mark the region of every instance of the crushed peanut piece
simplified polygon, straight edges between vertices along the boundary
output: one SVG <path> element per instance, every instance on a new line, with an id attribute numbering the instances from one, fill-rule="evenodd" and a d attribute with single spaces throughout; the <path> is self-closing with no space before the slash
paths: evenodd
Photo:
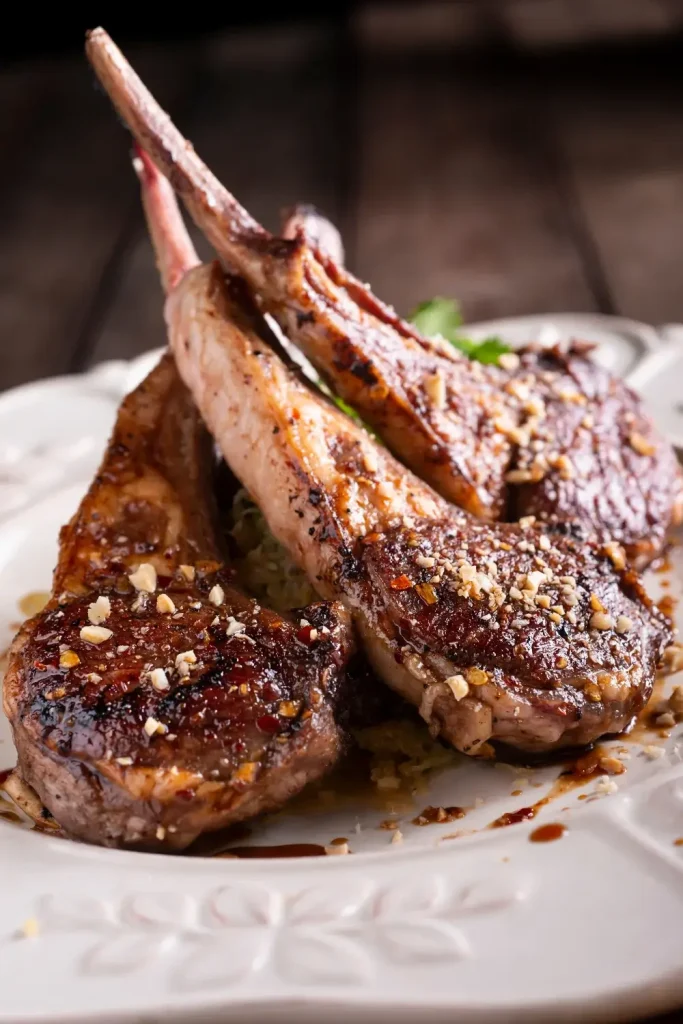
<path id="1" fill-rule="evenodd" d="M 403 842 L 403 833 L 397 828 L 393 833 L 389 844 L 399 844 Z"/>
<path id="2" fill-rule="evenodd" d="M 194 566 L 185 564 L 181 564 L 179 567 L 180 572 L 187 582 L 194 582 L 196 574 L 196 570 Z"/>
<path id="3" fill-rule="evenodd" d="M 170 686 L 166 673 L 162 668 L 156 668 L 150 671 L 149 675 L 152 686 L 156 691 L 161 692 L 168 690 Z"/>
<path id="4" fill-rule="evenodd" d="M 96 625 L 100 625 L 111 615 L 111 603 L 109 597 L 101 595 L 88 606 L 88 618 L 91 624 Z"/>
<path id="5" fill-rule="evenodd" d="M 498 365 L 505 370 L 512 371 L 518 368 L 520 364 L 520 358 L 518 354 L 513 352 L 507 352 L 501 354 L 498 359 Z"/>
<path id="6" fill-rule="evenodd" d="M 155 567 L 150 563 L 142 563 L 135 571 L 127 577 L 136 590 L 147 593 L 152 593 L 156 590 L 157 582 L 157 573 Z"/>
<path id="7" fill-rule="evenodd" d="M 129 756 L 124 756 L 122 757 L 118 757 L 115 759 L 118 764 L 122 766 L 129 766 L 133 764 L 133 758 Z"/>
<path id="8" fill-rule="evenodd" d="M 68 669 L 76 666 L 80 663 L 80 659 L 77 653 L 71 650 L 67 650 L 62 652 L 59 659 L 59 664 L 61 668 L 66 668 Z"/>
<path id="9" fill-rule="evenodd" d="M 150 715 L 145 722 L 143 728 L 147 736 L 151 738 L 153 736 L 158 733 L 162 734 L 168 731 L 166 726 Z"/>
<path id="10" fill-rule="evenodd" d="M 329 856 L 345 855 L 349 854 L 348 840 L 344 838 L 337 838 L 332 840 L 329 844 L 325 846 L 325 854 Z"/>
<path id="11" fill-rule="evenodd" d="M 156 610 L 161 614 L 175 614 L 176 610 L 176 606 L 170 597 L 164 593 L 158 595 L 156 603 Z"/>
<path id="12" fill-rule="evenodd" d="M 113 631 L 105 627 L 92 625 L 82 627 L 80 631 L 80 638 L 84 641 L 93 644 L 98 645 L 110 639 L 113 635 Z"/>
<path id="13" fill-rule="evenodd" d="M 215 584 L 210 591 L 208 597 L 210 603 L 217 607 L 221 606 L 224 602 L 225 594 L 224 590 L 220 584 Z"/>
<path id="14" fill-rule="evenodd" d="M 280 701 L 278 712 L 282 717 L 289 718 L 296 717 L 300 707 L 300 703 L 288 700 Z"/>
<path id="15" fill-rule="evenodd" d="M 632 432 L 629 436 L 629 443 L 632 449 L 638 454 L 645 456 L 650 456 L 654 454 L 656 450 L 656 446 L 650 442 L 641 434 L 637 432 Z"/>
<path id="16" fill-rule="evenodd" d="M 592 615 L 589 621 L 590 628 L 602 631 L 611 630 L 614 626 L 614 621 L 610 615 L 603 612 L 596 611 Z"/>
<path id="17" fill-rule="evenodd" d="M 622 774 L 626 770 L 624 765 L 621 760 L 613 756 L 603 756 L 599 758 L 598 764 L 601 769 L 611 775 L 615 775 Z"/>
<path id="18" fill-rule="evenodd" d="M 166 834 L 166 829 L 162 826 L 158 826 L 156 830 L 156 838 L 160 841 L 164 841 Z"/>
<path id="19" fill-rule="evenodd" d="M 616 621 L 616 631 L 620 634 L 626 634 L 633 628 L 633 622 L 629 617 L 624 615 L 619 615 Z"/>
<path id="20" fill-rule="evenodd" d="M 625 568 L 626 562 L 625 553 L 623 547 L 615 541 L 613 541 L 604 545 L 603 551 L 612 562 L 614 566 L 617 570 L 621 570 Z"/>
<path id="21" fill-rule="evenodd" d="M 433 374 L 426 376 L 424 380 L 424 389 L 435 408 L 440 409 L 445 408 L 446 402 L 446 386 L 444 377 L 439 369 Z"/>
<path id="22" fill-rule="evenodd" d="M 230 616 L 227 621 L 226 636 L 229 638 L 237 634 L 242 632 L 246 629 L 246 625 L 233 617 L 234 616 Z"/>

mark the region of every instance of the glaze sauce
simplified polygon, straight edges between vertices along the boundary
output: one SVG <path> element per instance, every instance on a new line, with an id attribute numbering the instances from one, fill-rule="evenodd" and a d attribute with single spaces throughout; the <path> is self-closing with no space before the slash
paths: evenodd
<path id="1" fill-rule="evenodd" d="M 531 832 L 529 836 L 530 841 L 538 843 L 543 843 L 558 840 L 567 832 L 566 826 L 560 823 L 550 823 L 538 827 Z"/>
<path id="2" fill-rule="evenodd" d="M 271 846 L 243 846 L 229 847 L 222 853 L 215 855 L 219 858 L 260 859 L 274 859 L 294 857 L 326 856 L 325 847 L 321 845 L 310 843 L 291 843 Z"/>

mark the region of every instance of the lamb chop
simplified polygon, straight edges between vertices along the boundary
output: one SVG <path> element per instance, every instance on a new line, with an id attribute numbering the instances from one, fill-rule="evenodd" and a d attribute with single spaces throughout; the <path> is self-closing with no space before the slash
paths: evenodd
<path id="1" fill-rule="evenodd" d="M 63 529 L 51 598 L 45 610 L 25 624 L 14 641 L 4 688 L 4 707 L 13 729 L 21 775 L 65 829 L 75 837 L 107 845 L 181 850 L 199 835 L 277 807 L 334 763 L 345 746 L 344 718 L 350 704 L 344 669 L 353 646 L 348 614 L 339 604 L 321 603 L 305 608 L 291 621 L 262 607 L 236 587 L 232 570 L 222 560 L 211 497 L 212 443 L 168 353 L 140 386 L 123 401 L 101 468 L 71 522 Z M 151 224 L 168 234 L 157 240 L 163 279 L 171 289 L 196 259 L 189 239 L 154 217 Z"/>
<path id="2" fill-rule="evenodd" d="M 670 632 L 663 616 L 650 603 L 633 571 L 617 570 L 611 561 L 561 528 L 553 532 L 530 520 L 521 526 L 484 522 L 452 507 L 279 358 L 276 343 L 242 280 L 213 265 L 191 270 L 165 303 L 169 338 L 181 374 L 231 468 L 261 508 L 274 535 L 286 546 L 323 597 L 340 599 L 352 614 L 371 664 L 388 685 L 417 707 L 435 732 L 464 752 L 481 753 L 492 738 L 531 752 L 587 743 L 605 733 L 622 730 L 650 695 L 655 668 Z M 154 205 L 160 239 L 172 234 L 164 225 L 179 225 L 172 189 L 145 156 L 145 186 L 164 199 Z"/>
<path id="3" fill-rule="evenodd" d="M 660 437 L 632 390 L 588 359 L 589 346 L 577 343 L 565 350 L 540 351 L 532 347 L 503 357 L 499 366 L 483 366 L 466 359 L 444 340 L 424 338 L 335 261 L 316 236 L 311 248 L 300 232 L 295 239 L 274 238 L 245 211 L 208 169 L 162 111 L 106 33 L 99 28 L 88 35 L 87 53 L 100 79 L 126 124 L 169 179 L 221 257 L 242 275 L 261 303 L 317 368 L 329 385 L 368 422 L 397 456 L 449 500 L 484 519 L 515 520 L 527 516 L 582 523 L 603 542 L 622 545 L 633 564 L 643 566 L 661 550 L 668 528 L 683 517 L 682 474 L 671 446 Z"/>

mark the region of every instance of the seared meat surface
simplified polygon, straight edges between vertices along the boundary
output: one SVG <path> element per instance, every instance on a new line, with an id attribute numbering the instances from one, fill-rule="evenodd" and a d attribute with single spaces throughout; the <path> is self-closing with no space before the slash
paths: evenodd
<path id="1" fill-rule="evenodd" d="M 204 165 L 144 87 L 105 32 L 97 30 L 88 37 L 88 56 L 124 121 L 170 180 L 221 257 L 244 277 L 264 308 L 302 349 L 334 390 L 360 413 L 398 457 L 450 501 L 485 519 L 513 519 L 527 514 L 582 523 L 598 540 L 621 543 L 633 564 L 644 565 L 661 550 L 667 530 L 683 513 L 682 475 L 671 446 L 661 438 L 629 387 L 589 361 L 586 346 L 574 345 L 567 353 L 526 351 L 519 364 L 514 354 L 503 359 L 504 366 L 483 366 L 469 361 L 444 341 L 423 338 L 334 260 L 340 247 L 323 243 L 318 220 L 309 247 L 301 230 L 295 239 L 274 238 L 253 220 Z"/>
<path id="2" fill-rule="evenodd" d="M 523 527 L 481 522 L 447 504 L 324 398 L 311 392 L 270 348 L 265 328 L 239 280 L 227 279 L 216 265 L 191 271 L 166 305 L 170 337 L 180 370 L 231 467 L 261 507 L 272 531 L 304 568 L 322 596 L 340 598 L 354 617 L 369 659 L 380 676 L 420 710 L 436 731 L 461 750 L 473 752 L 493 738 L 530 751 L 590 742 L 625 726 L 650 695 L 657 663 L 670 634 L 663 616 L 650 604 L 635 575 L 615 569 L 612 559 L 566 531 L 529 523 Z"/>
<path id="3" fill-rule="evenodd" d="M 346 744 L 342 721 L 348 713 L 345 666 L 353 647 L 348 613 L 339 604 L 315 604 L 287 619 L 262 607 L 236 588 L 230 567 L 222 566 L 211 496 L 212 443 L 169 354 L 123 403 L 102 466 L 74 518 L 62 532 L 51 600 L 44 611 L 26 623 L 14 641 L 4 685 L 4 707 L 13 728 L 20 773 L 59 822 L 72 836 L 106 845 L 181 849 L 199 835 L 279 806 L 333 764 Z M 171 288 L 193 254 L 188 238 L 160 249 L 162 275 Z"/>
<path id="4" fill-rule="evenodd" d="M 261 507 L 273 533 L 287 547 L 323 597 L 338 597 L 353 616 L 371 664 L 389 685 L 416 706 L 435 731 L 463 751 L 475 753 L 495 738 L 528 751 L 590 742 L 606 732 L 622 729 L 649 697 L 656 665 L 670 632 L 662 615 L 651 605 L 634 575 L 614 567 L 615 551 L 600 553 L 563 527 L 551 530 L 530 520 L 519 526 L 483 522 L 453 508 L 280 360 L 270 333 L 242 282 L 215 265 L 193 269 L 170 295 L 165 307 L 169 336 L 181 373 L 231 468 Z M 146 160 L 145 186 L 164 198 L 153 209 L 163 226 L 177 211 L 171 189 Z"/>

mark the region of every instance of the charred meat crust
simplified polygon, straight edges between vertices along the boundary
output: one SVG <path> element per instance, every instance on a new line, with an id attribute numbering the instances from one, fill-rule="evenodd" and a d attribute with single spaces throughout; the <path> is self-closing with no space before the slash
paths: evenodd
<path id="1" fill-rule="evenodd" d="M 649 699 L 656 666 L 671 635 L 668 621 L 650 602 L 633 572 L 616 572 L 609 557 L 596 558 L 593 550 L 565 536 L 529 528 L 521 533 L 513 528 L 455 519 L 444 523 L 418 524 L 414 529 L 397 528 L 363 545 L 361 558 L 368 585 L 364 600 L 373 604 L 372 623 L 419 692 L 428 696 L 426 717 L 441 734 L 464 752 L 473 752 L 488 740 L 497 739 L 530 751 L 589 743 L 607 732 L 620 732 Z M 541 548 L 538 541 L 550 537 L 553 542 Z"/>
<path id="2" fill-rule="evenodd" d="M 211 442 L 169 355 L 123 404 L 103 464 L 72 522 L 63 529 L 52 597 L 44 611 L 24 625 L 13 645 L 4 688 L 4 705 L 14 731 L 21 773 L 60 823 L 74 836 L 97 843 L 180 850 L 203 831 L 212 830 L 275 807 L 334 763 L 347 741 L 341 721 L 347 713 L 346 664 L 354 648 L 348 614 L 340 605 L 319 603 L 287 619 L 260 607 L 235 587 L 231 568 L 221 568 L 210 490 Z M 151 592 L 136 588 L 129 577 L 143 562 L 152 574 Z"/>

